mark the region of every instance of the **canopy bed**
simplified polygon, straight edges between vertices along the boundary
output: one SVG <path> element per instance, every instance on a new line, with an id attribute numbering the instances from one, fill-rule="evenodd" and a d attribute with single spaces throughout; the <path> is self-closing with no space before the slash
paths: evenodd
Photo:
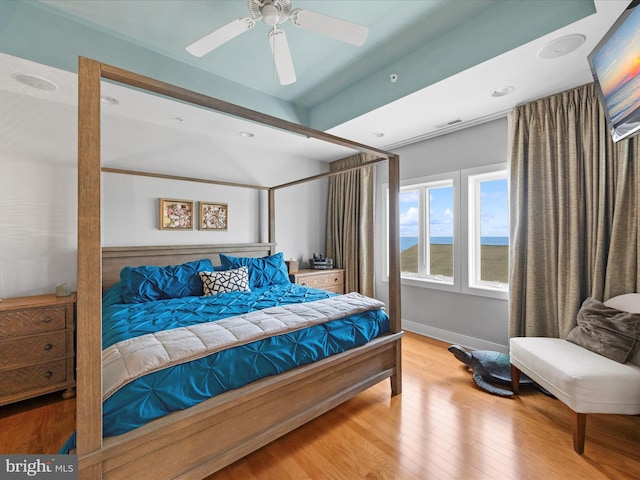
<path id="1" fill-rule="evenodd" d="M 392 396 L 401 393 L 401 349 L 398 198 L 399 190 L 399 159 L 396 155 L 275 118 L 82 57 L 79 61 L 78 183 L 77 406 L 76 450 L 81 479 L 137 478 L 203 478 L 307 422 L 382 380 L 390 378 Z M 275 238 L 275 190 L 325 176 L 320 175 L 268 188 L 268 242 L 247 244 L 114 247 L 103 247 L 101 243 L 101 175 L 103 171 L 100 156 L 100 83 L 104 79 L 244 119 L 373 154 L 376 158 L 355 168 L 386 160 L 389 170 L 389 266 L 389 302 L 383 314 L 375 300 L 353 294 L 343 296 L 322 293 L 285 282 L 263 285 L 251 273 L 259 262 L 277 258 Z M 220 263 L 227 271 L 242 272 L 259 297 L 248 300 L 268 307 L 246 315 L 274 314 L 283 310 L 304 317 L 296 308 L 313 305 L 312 311 L 340 309 L 341 297 L 368 304 L 357 312 L 331 317 L 323 326 L 346 321 L 357 330 L 358 341 L 312 359 L 258 379 L 248 379 L 243 385 L 223 389 L 209 398 L 118 430 L 103 429 L 106 414 L 103 390 L 109 383 L 135 385 L 136 380 L 120 380 L 107 367 L 103 350 L 110 327 L 103 327 L 103 313 L 116 310 L 115 316 L 128 315 L 134 309 L 141 318 L 141 304 L 124 305 L 124 286 L 117 294 L 112 293 L 122 282 L 124 269 L 190 265 L 194 262 L 206 262 L 208 270 L 219 270 Z M 147 303 L 166 305 L 175 310 L 184 308 L 179 297 Z M 250 292 L 235 291 L 214 296 L 222 303 L 230 295 L 244 299 Z M 205 301 L 201 297 L 187 296 L 188 302 L 200 309 Z M 368 334 L 362 336 L 363 316 L 371 319 Z M 159 176 L 154 172 L 118 171 L 125 174 Z M 127 354 L 119 350 L 114 355 L 114 364 Z M 273 297 L 283 302 L 271 305 L 267 300 Z M 179 178 L 185 180 L 216 182 L 212 180 Z M 299 296 L 312 303 L 298 303 Z M 260 318 L 255 324 L 270 323 Z M 238 317 L 220 320 L 232 322 Z"/>

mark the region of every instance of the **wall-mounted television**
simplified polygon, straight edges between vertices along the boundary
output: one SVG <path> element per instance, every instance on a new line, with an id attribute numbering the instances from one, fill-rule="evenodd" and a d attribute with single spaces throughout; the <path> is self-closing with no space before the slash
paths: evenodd
<path id="1" fill-rule="evenodd" d="M 597 91 L 605 111 L 612 138 L 615 143 L 640 131 L 640 0 L 633 0 L 627 8 L 607 32 L 603 38 L 589 55 L 588 59 L 593 75 Z"/>

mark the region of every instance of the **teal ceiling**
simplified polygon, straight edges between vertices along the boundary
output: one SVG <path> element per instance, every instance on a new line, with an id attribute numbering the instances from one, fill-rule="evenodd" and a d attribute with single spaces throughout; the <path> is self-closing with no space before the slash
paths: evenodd
<path id="1" fill-rule="evenodd" d="M 284 24 L 298 78 L 293 85 L 281 86 L 275 76 L 267 35 L 268 27 L 261 23 L 202 58 L 193 57 L 185 51 L 185 46 L 236 18 L 249 15 L 245 0 L 72 0 L 0 1 L 0 52 L 71 71 L 77 71 L 77 56 L 86 56 L 272 115 L 325 130 L 412 93 L 594 13 L 593 0 L 322 0 L 292 0 L 293 7 L 319 12 L 369 26 L 369 36 L 363 47 L 356 47 L 295 27 L 288 22 Z M 399 80 L 392 84 L 389 80 L 390 73 L 398 73 Z"/>

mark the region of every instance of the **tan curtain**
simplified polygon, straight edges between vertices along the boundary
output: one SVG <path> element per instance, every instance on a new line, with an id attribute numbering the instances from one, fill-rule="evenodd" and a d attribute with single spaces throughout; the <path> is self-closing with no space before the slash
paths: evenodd
<path id="1" fill-rule="evenodd" d="M 511 238 L 509 336 L 543 336 L 564 338 L 575 325 L 576 315 L 583 300 L 589 295 L 602 301 L 619 294 L 637 291 L 640 277 L 638 258 L 639 233 L 638 210 L 640 199 L 638 136 L 613 144 L 594 87 L 590 84 L 515 108 L 510 117 L 512 134 L 510 176 L 511 202 Z"/>
<path id="2" fill-rule="evenodd" d="M 326 258 L 333 258 L 335 267 L 345 269 L 345 288 L 347 292 L 356 291 L 368 296 L 373 296 L 373 171 L 373 167 L 368 166 L 330 176 L 327 215 Z M 375 159 L 374 155 L 360 154 L 332 162 L 330 167 L 331 171 L 360 164 Z"/>

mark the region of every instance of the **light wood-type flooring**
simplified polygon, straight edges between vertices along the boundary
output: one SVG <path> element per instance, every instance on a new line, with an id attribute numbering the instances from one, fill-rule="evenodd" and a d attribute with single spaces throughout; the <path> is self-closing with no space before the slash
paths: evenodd
<path id="1" fill-rule="evenodd" d="M 407 332 L 403 342 L 403 393 L 391 399 L 389 381 L 377 385 L 304 426 L 211 476 L 207 480 L 372 479 L 564 479 L 640 479 L 640 416 L 588 415 L 585 452 L 581 457 L 573 451 L 568 410 L 562 403 L 533 389 L 523 388 L 519 398 L 502 398 L 478 390 L 465 366 L 446 350 L 448 344 Z M 62 400 L 57 393 L 40 398 L 0 407 L 0 453 L 55 453 L 74 428 L 75 399 Z"/>

